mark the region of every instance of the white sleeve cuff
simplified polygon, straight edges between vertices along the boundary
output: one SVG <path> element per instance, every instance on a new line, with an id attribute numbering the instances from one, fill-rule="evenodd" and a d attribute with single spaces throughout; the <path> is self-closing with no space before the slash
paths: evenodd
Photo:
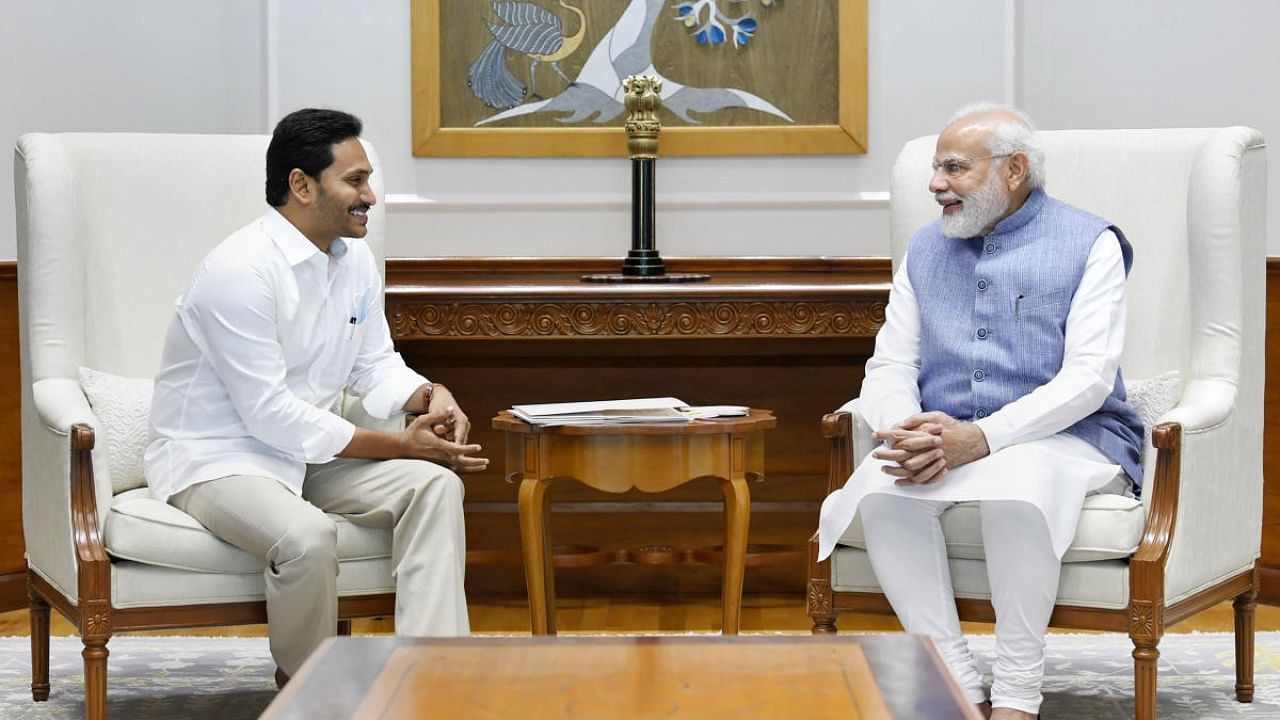
<path id="1" fill-rule="evenodd" d="M 386 419 L 396 412 L 401 412 L 415 390 L 428 382 L 422 375 L 406 367 L 401 367 L 388 371 L 378 384 L 361 400 L 365 409 L 371 416 L 381 419 Z"/>
<path id="2" fill-rule="evenodd" d="M 319 433 L 303 441 L 302 448 L 305 462 L 312 464 L 319 464 L 329 462 L 336 458 L 340 452 L 350 444 L 356 431 L 356 425 L 336 414 L 329 413 L 332 421 L 328 423 L 323 432 Z"/>

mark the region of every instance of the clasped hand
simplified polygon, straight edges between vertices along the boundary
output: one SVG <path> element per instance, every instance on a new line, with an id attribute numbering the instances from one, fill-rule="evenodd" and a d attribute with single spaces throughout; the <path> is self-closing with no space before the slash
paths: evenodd
<path id="1" fill-rule="evenodd" d="M 480 444 L 467 444 L 466 437 L 470 426 L 465 415 L 454 405 L 436 408 L 416 417 L 405 430 L 407 456 L 436 461 L 460 472 L 474 472 L 487 469 L 489 459 L 475 456 L 482 450 Z"/>
<path id="2" fill-rule="evenodd" d="M 895 485 L 930 484 L 941 480 L 948 471 L 983 457 L 989 453 L 985 436 L 980 428 L 972 423 L 962 422 L 944 413 L 935 411 L 915 414 L 891 428 L 874 434 L 884 445 L 872 453 L 873 457 L 890 463 L 882 468 L 884 472 L 896 478 Z"/>

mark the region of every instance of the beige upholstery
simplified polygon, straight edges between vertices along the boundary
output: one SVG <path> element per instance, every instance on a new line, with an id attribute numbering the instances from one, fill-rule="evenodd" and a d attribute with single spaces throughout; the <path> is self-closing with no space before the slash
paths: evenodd
<path id="1" fill-rule="evenodd" d="M 1253 622 L 1261 535 L 1265 269 L 1265 142 L 1256 129 L 1234 127 L 1217 129 L 1100 130 L 1043 132 L 1048 193 L 1110 220 L 1123 229 L 1135 252 L 1127 293 L 1127 339 L 1121 365 L 1128 386 L 1145 398 L 1139 410 L 1147 427 L 1142 501 L 1110 496 L 1088 498 L 1074 540 L 1064 559 L 1052 624 L 1059 627 L 1127 631 L 1135 646 L 1135 715 L 1141 720 L 1154 718 L 1157 647 L 1166 625 L 1224 600 L 1234 600 L 1236 622 L 1237 699 L 1247 703 L 1253 696 Z M 889 611 L 863 547 L 860 523 L 855 521 L 828 562 L 817 563 L 814 543 L 808 594 L 815 632 L 833 632 L 840 611 Z M 914 232 L 939 216 L 928 186 L 936 137 L 923 137 L 906 144 L 894 166 L 891 192 L 891 247 L 896 269 Z M 976 508 L 960 503 L 942 516 L 953 582 L 962 619 L 992 618 Z M 841 486 L 852 466 L 872 449 L 873 441 L 854 400 L 824 420 L 824 433 L 832 440 L 831 489 Z"/>
<path id="2" fill-rule="evenodd" d="M 72 508 L 73 424 L 82 423 L 96 431 L 92 462 L 96 515 L 89 524 L 103 530 L 111 557 L 108 594 L 111 611 L 263 600 L 262 563 L 214 537 L 188 515 L 148 497 L 145 487 L 114 495 L 103 442 L 112 432 L 92 410 L 78 378 L 81 366 L 125 378 L 153 378 L 174 304 L 203 255 L 227 235 L 260 216 L 264 209 L 265 136 L 121 134 L 28 134 L 17 142 L 15 164 L 21 343 L 24 530 L 30 572 L 53 589 L 49 602 L 80 623 L 85 640 L 111 631 L 112 621 L 96 621 L 84 604 L 84 565 L 92 553 L 77 547 Z M 344 597 L 391 593 L 390 533 L 339 522 L 340 592 Z M 385 217 L 380 204 L 370 210 L 367 240 L 376 257 L 383 258 Z M 187 624 L 217 624 L 216 611 L 187 617 Z M 375 193 L 382 197 L 381 172 L 372 176 Z M 82 542 L 103 544 L 90 532 L 80 532 Z M 146 625 L 145 612 L 131 617 L 131 625 Z M 375 170 L 380 164 L 371 147 L 366 147 Z"/>

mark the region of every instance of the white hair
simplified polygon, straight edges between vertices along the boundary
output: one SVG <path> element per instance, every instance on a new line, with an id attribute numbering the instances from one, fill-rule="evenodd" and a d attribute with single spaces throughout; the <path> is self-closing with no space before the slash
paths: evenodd
<path id="1" fill-rule="evenodd" d="M 1027 114 L 1020 109 L 991 102 L 978 102 L 964 106 L 954 113 L 948 122 L 948 126 L 973 116 L 992 114 L 997 115 L 991 122 L 992 131 L 988 141 L 988 150 L 994 156 L 1006 156 L 1021 151 L 1028 159 L 1027 183 L 1030 188 L 1042 187 L 1045 181 L 1044 152 L 1035 127 Z"/>

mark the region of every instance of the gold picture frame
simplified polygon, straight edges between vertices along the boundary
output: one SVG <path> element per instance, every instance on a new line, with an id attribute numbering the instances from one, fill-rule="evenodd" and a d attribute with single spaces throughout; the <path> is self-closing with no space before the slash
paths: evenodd
<path id="1" fill-rule="evenodd" d="M 456 69 L 460 58 L 442 58 L 442 5 L 459 0 L 411 0 L 413 155 L 421 157 L 592 157 L 625 156 L 627 151 L 620 120 L 613 125 L 561 126 L 555 117 L 520 121 L 546 123 L 530 127 L 488 127 L 451 123 L 445 117 L 445 104 L 450 92 L 462 93 L 472 84 L 453 82 L 446 88 L 440 79 L 446 62 Z M 835 35 L 824 40 L 836 44 L 833 61 L 836 89 L 828 86 L 830 122 L 746 125 L 685 125 L 664 123 L 660 147 L 662 156 L 802 155 L 866 153 L 867 147 L 867 0 L 833 0 L 836 19 L 827 29 Z M 531 86 L 539 77 L 559 82 L 544 68 L 538 76 L 535 62 L 524 82 Z M 496 2 L 468 0 L 471 8 L 496 9 Z M 559 0 L 559 7 L 576 13 L 582 28 L 587 26 L 586 16 Z M 802 98 L 812 89 L 801 84 L 796 92 Z M 679 4 L 677 0 L 663 1 L 664 10 Z M 461 102 L 455 94 L 449 112 Z M 769 5 L 800 0 L 769 0 Z M 552 69 L 569 80 L 558 66 Z M 662 18 L 677 19 L 670 12 Z M 464 101 L 481 106 L 469 97 Z M 794 84 L 793 78 L 780 81 Z"/>

